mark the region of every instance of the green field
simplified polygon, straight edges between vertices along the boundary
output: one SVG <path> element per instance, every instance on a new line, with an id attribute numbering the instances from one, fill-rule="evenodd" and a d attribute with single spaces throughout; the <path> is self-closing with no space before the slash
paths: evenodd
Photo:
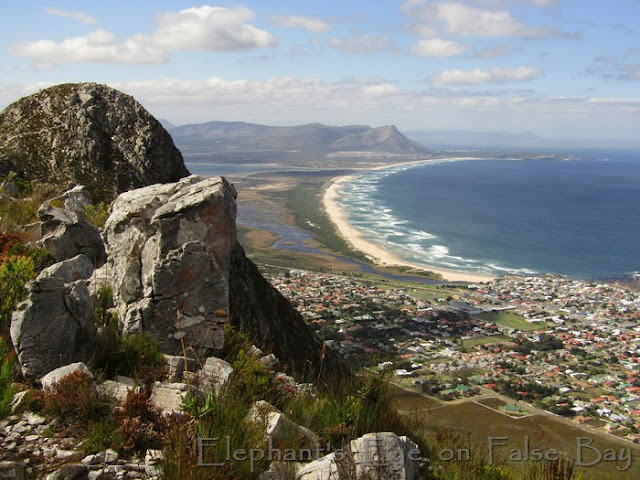
<path id="1" fill-rule="evenodd" d="M 607 479 L 634 480 L 640 477 L 640 447 L 627 441 L 580 429 L 563 420 L 547 415 L 535 415 L 519 418 L 513 418 L 471 401 L 441 406 L 435 405 L 430 401 L 421 404 L 418 394 L 410 398 L 408 394 L 401 393 L 399 403 L 401 409 L 421 422 L 428 436 L 442 430 L 449 430 L 462 434 L 470 434 L 477 440 L 478 454 L 485 454 L 491 437 L 507 437 L 505 446 L 495 446 L 495 454 L 501 454 L 508 458 L 513 454 L 513 459 L 509 464 L 515 471 L 527 465 L 523 458 L 519 459 L 518 455 L 525 452 L 525 441 L 530 445 L 529 451 L 535 447 L 545 451 L 552 448 L 565 453 L 570 458 L 575 459 L 578 453 L 582 453 L 583 463 L 596 461 L 594 450 L 579 447 L 580 438 L 593 439 L 592 446 L 603 452 L 613 449 L 619 454 L 620 449 L 629 449 L 632 462 L 626 471 L 617 471 L 616 466 L 623 468 L 626 462 L 618 464 L 614 461 L 602 461 L 596 465 L 581 467 L 585 479 Z M 456 459 L 452 461 L 466 461 Z"/>
<path id="2" fill-rule="evenodd" d="M 549 326 L 547 323 L 528 323 L 522 316 L 510 311 L 502 311 L 500 312 L 490 312 L 477 315 L 477 317 L 485 321 L 494 323 L 498 325 L 523 331 L 530 331 L 543 329 Z"/>

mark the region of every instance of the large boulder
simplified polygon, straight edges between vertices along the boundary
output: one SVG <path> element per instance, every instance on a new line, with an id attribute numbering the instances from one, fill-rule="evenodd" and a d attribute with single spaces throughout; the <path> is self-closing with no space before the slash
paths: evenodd
<path id="1" fill-rule="evenodd" d="M 28 298 L 18 306 L 12 317 L 10 333 L 24 375 L 28 377 L 40 377 L 59 367 L 79 360 L 91 350 L 95 334 L 95 328 L 93 312 L 93 303 L 84 280 L 66 284 L 61 277 L 43 277 L 27 283 Z"/>
<path id="2" fill-rule="evenodd" d="M 262 428 L 266 440 L 270 440 L 274 443 L 286 441 L 295 441 L 296 445 L 308 448 L 313 448 L 319 444 L 320 439 L 315 433 L 306 428 L 296 424 L 285 416 L 283 412 L 264 400 L 259 400 L 254 403 L 248 415 L 248 421 L 255 426 Z"/>
<path id="3" fill-rule="evenodd" d="M 83 362 L 77 362 L 65 366 L 59 367 L 49 372 L 41 378 L 41 384 L 44 390 L 50 389 L 57 383 L 65 377 L 73 373 L 78 372 L 82 373 L 93 379 L 93 375 Z"/>
<path id="4" fill-rule="evenodd" d="M 89 258 L 96 267 L 102 266 L 106 260 L 106 254 L 103 240 L 99 229 L 74 212 L 49 205 L 45 203 L 38 211 L 41 221 L 41 238 L 38 243 L 46 248 L 57 260 L 65 260 L 81 254 Z"/>
<path id="5" fill-rule="evenodd" d="M 215 354 L 224 341 L 222 325 L 228 322 L 247 334 L 254 343 L 279 359 L 282 368 L 300 376 L 312 377 L 317 380 L 320 373 L 336 377 L 348 373 L 344 364 L 331 349 L 323 349 L 322 343 L 309 328 L 302 317 L 280 293 L 263 278 L 255 264 L 248 260 L 236 239 L 236 192 L 234 186 L 222 177 L 203 179 L 192 175 L 175 183 L 154 185 L 124 193 L 113 202 L 103 234 L 109 258 L 109 278 L 114 287 L 114 292 L 125 334 L 145 332 L 157 338 L 164 353 L 183 355 L 183 347 L 196 352 L 199 359 Z"/>
<path id="6" fill-rule="evenodd" d="M 59 277 L 64 279 L 65 283 L 71 283 L 78 280 L 85 280 L 90 278 L 94 270 L 93 265 L 89 258 L 82 254 L 54 264 L 42 270 L 38 276 L 38 278 L 52 277 Z"/>
<path id="7" fill-rule="evenodd" d="M 341 480 L 354 479 L 358 480 L 373 479 L 398 480 L 413 480 L 417 478 L 419 463 L 422 459 L 417 445 L 406 436 L 401 437 L 391 432 L 369 433 L 357 439 L 351 441 L 348 450 L 341 449 L 300 467 L 296 473 L 295 480 Z"/>
<path id="8" fill-rule="evenodd" d="M 113 202 L 104 233 L 115 283 L 115 294 L 126 334 L 145 331 L 157 338 L 166 353 L 177 354 L 182 352 L 182 343 L 197 350 L 211 351 L 223 345 L 222 326 L 226 320 L 229 309 L 229 257 L 235 238 L 236 193 L 234 187 L 221 177 L 203 180 L 194 175 L 172 184 L 154 185 L 122 194 Z"/>
<path id="9" fill-rule="evenodd" d="M 175 146 L 171 137 L 157 120 L 132 97 L 107 86 L 93 83 L 56 85 L 21 99 L 7 107 L 0 115 L 0 172 L 11 170 L 19 171 L 28 179 L 43 182 L 86 185 L 95 199 L 112 200 L 118 193 L 152 184 L 176 181 L 189 174 L 180 152 Z"/>

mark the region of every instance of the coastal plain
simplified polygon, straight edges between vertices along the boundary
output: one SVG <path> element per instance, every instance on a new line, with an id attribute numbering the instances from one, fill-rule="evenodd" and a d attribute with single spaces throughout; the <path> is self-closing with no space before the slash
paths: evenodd
<path id="1" fill-rule="evenodd" d="M 332 201 L 338 193 L 338 186 L 359 171 L 346 169 L 290 170 L 258 172 L 231 177 L 239 192 L 239 236 L 249 256 L 263 268 L 274 266 L 298 270 L 307 270 L 347 276 L 384 289 L 405 289 L 417 298 L 428 298 L 436 302 L 459 297 L 458 283 L 480 283 L 492 279 L 473 276 L 448 277 L 451 272 L 434 271 L 428 272 L 410 265 L 403 265 L 378 246 L 364 244 L 341 216 L 345 214 Z M 601 452 L 628 449 L 633 459 L 628 468 L 622 469 L 623 463 L 610 461 L 583 468 L 584 478 L 635 479 L 640 472 L 640 449 L 638 445 L 604 432 L 597 421 L 593 426 L 579 425 L 563 417 L 535 408 L 525 409 L 526 414 L 513 416 L 505 415 L 504 406 L 513 400 L 485 388 L 479 396 L 446 401 L 419 392 L 408 382 L 401 379 L 395 392 L 400 409 L 421 423 L 427 431 L 444 430 L 468 439 L 470 452 L 486 450 L 487 435 L 508 437 L 507 444 L 499 449 L 502 455 L 523 450 L 524 441 L 531 442 L 532 448 L 554 449 L 565 452 L 569 458 L 576 459 L 576 439 L 582 437 L 593 438 L 593 446 Z M 536 325 L 524 321 L 521 316 L 505 312 L 484 314 L 487 320 L 502 323 L 507 327 L 535 333 L 549 324 Z M 491 340 L 488 336 L 464 341 L 465 348 L 510 340 L 508 336 L 500 335 Z M 516 471 L 525 465 L 516 459 L 508 464 Z M 588 450 L 582 461 L 592 461 L 595 450 Z"/>

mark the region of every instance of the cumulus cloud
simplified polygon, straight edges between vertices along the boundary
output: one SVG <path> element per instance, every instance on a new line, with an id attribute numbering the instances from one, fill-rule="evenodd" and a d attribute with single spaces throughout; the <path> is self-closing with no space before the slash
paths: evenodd
<path id="1" fill-rule="evenodd" d="M 331 46 L 337 49 L 348 53 L 363 54 L 369 54 L 379 52 L 391 47 L 393 44 L 391 40 L 387 37 L 374 37 L 367 34 L 363 34 L 344 38 L 333 37 L 329 39 Z"/>
<path id="2" fill-rule="evenodd" d="M 429 83 L 436 85 L 475 85 L 493 83 L 504 83 L 528 81 L 537 78 L 541 73 L 541 70 L 525 66 L 521 66 L 514 69 L 507 69 L 496 67 L 491 68 L 487 70 L 477 69 L 472 70 L 452 69 L 445 70 L 428 78 Z"/>
<path id="3" fill-rule="evenodd" d="M 9 51 L 14 55 L 31 58 L 38 68 L 48 68 L 64 62 L 88 62 L 149 64 L 166 62 L 168 58 L 166 51 L 151 44 L 147 44 L 140 38 L 128 40 L 120 44 L 114 34 L 102 29 L 97 29 L 84 36 L 72 37 L 59 42 L 47 40 L 19 43 L 12 46 Z"/>
<path id="4" fill-rule="evenodd" d="M 323 20 L 314 17 L 296 16 L 289 16 L 273 15 L 271 17 L 271 21 L 278 26 L 289 28 L 302 28 L 313 33 L 323 33 L 331 30 L 332 28 L 331 24 Z"/>
<path id="5" fill-rule="evenodd" d="M 43 8 L 49 15 L 62 17 L 71 19 L 87 24 L 92 24 L 97 22 L 97 19 L 89 15 L 76 11 L 71 11 L 48 7 Z"/>
<path id="6" fill-rule="evenodd" d="M 277 39 L 271 34 L 248 23 L 253 19 L 254 14 L 249 8 L 222 8 L 205 5 L 197 8 L 190 8 L 177 12 L 162 13 L 157 19 L 157 28 L 151 35 L 137 34 L 121 41 L 114 34 L 103 29 L 97 29 L 84 36 L 72 37 L 59 42 L 44 40 L 18 43 L 10 47 L 10 54 L 31 58 L 38 67 L 50 67 L 65 62 L 89 62 L 149 64 L 167 62 L 172 52 L 193 50 L 216 51 L 233 51 L 272 47 L 277 44 Z"/>
<path id="7" fill-rule="evenodd" d="M 411 53 L 420 56 L 441 58 L 460 55 L 464 53 L 468 50 L 468 47 L 454 41 L 433 38 L 431 39 L 425 39 L 421 40 L 411 48 Z"/>
<path id="8" fill-rule="evenodd" d="M 415 22 L 412 28 L 414 32 L 421 36 L 432 35 L 441 29 L 448 34 L 463 36 L 494 37 L 502 36 L 521 37 L 535 37 L 551 35 L 557 32 L 547 28 L 529 28 L 517 20 L 505 9 L 488 9 L 475 7 L 458 2 L 438 3 L 428 3 L 424 0 L 406 0 L 401 7 L 404 13 Z"/>
<path id="9" fill-rule="evenodd" d="M 158 27 L 149 39 L 154 43 L 161 46 L 170 51 L 191 50 L 228 51 L 270 47 L 276 45 L 277 41 L 273 35 L 248 23 L 254 16 L 253 10 L 244 7 L 226 8 L 206 6 L 185 9 L 179 12 L 170 12 L 160 15 L 157 19 Z"/>

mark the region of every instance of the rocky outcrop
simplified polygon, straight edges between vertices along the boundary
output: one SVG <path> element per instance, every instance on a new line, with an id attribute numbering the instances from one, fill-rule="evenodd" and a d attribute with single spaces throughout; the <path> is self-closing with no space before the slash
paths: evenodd
<path id="1" fill-rule="evenodd" d="M 65 260 L 81 254 L 89 258 L 96 267 L 102 266 L 106 260 L 106 253 L 100 230 L 72 211 L 55 207 L 45 203 L 38 211 L 41 221 L 41 238 L 38 243 L 45 248 L 58 260 Z"/>
<path id="2" fill-rule="evenodd" d="M 125 333 L 146 332 L 160 340 L 164 353 L 182 355 L 182 344 L 196 351 L 200 359 L 210 356 L 224 343 L 222 326 L 229 322 L 248 334 L 253 342 L 265 351 L 275 354 L 283 370 L 316 378 L 319 372 L 339 375 L 344 372 L 344 365 L 330 349 L 326 349 L 287 300 L 263 278 L 255 265 L 247 259 L 236 239 L 236 190 L 222 177 L 203 179 L 191 175 L 175 183 L 150 186 L 121 194 L 113 203 L 104 233 L 115 297 Z"/>
<path id="3" fill-rule="evenodd" d="M 199 352 L 209 352 L 223 345 L 223 333 L 221 328 L 226 321 L 229 309 L 229 289 L 228 284 L 230 251 L 235 239 L 235 188 L 220 177 L 205 180 L 192 176 L 172 184 L 156 185 L 124 193 L 113 203 L 104 234 L 115 285 L 115 295 L 126 335 L 143 331 L 160 340 L 164 353 L 177 354 L 182 352 L 182 343 Z"/>
<path id="4" fill-rule="evenodd" d="M 118 193 L 151 184 L 176 181 L 188 174 L 181 153 L 175 146 L 170 136 L 156 119 L 147 112 L 134 98 L 107 86 L 91 83 L 56 85 L 19 100 L 0 113 L 0 172 L 13 170 L 22 173 L 30 180 L 86 185 L 95 198 L 111 199 Z"/>
<path id="5" fill-rule="evenodd" d="M 28 298 L 18 306 L 12 317 L 10 334 L 23 374 L 28 377 L 36 377 L 44 375 L 58 367 L 79 360 L 90 351 L 95 334 L 95 327 L 93 313 L 93 303 L 84 280 L 66 284 L 64 279 L 59 277 L 41 277 L 27 284 Z"/>

